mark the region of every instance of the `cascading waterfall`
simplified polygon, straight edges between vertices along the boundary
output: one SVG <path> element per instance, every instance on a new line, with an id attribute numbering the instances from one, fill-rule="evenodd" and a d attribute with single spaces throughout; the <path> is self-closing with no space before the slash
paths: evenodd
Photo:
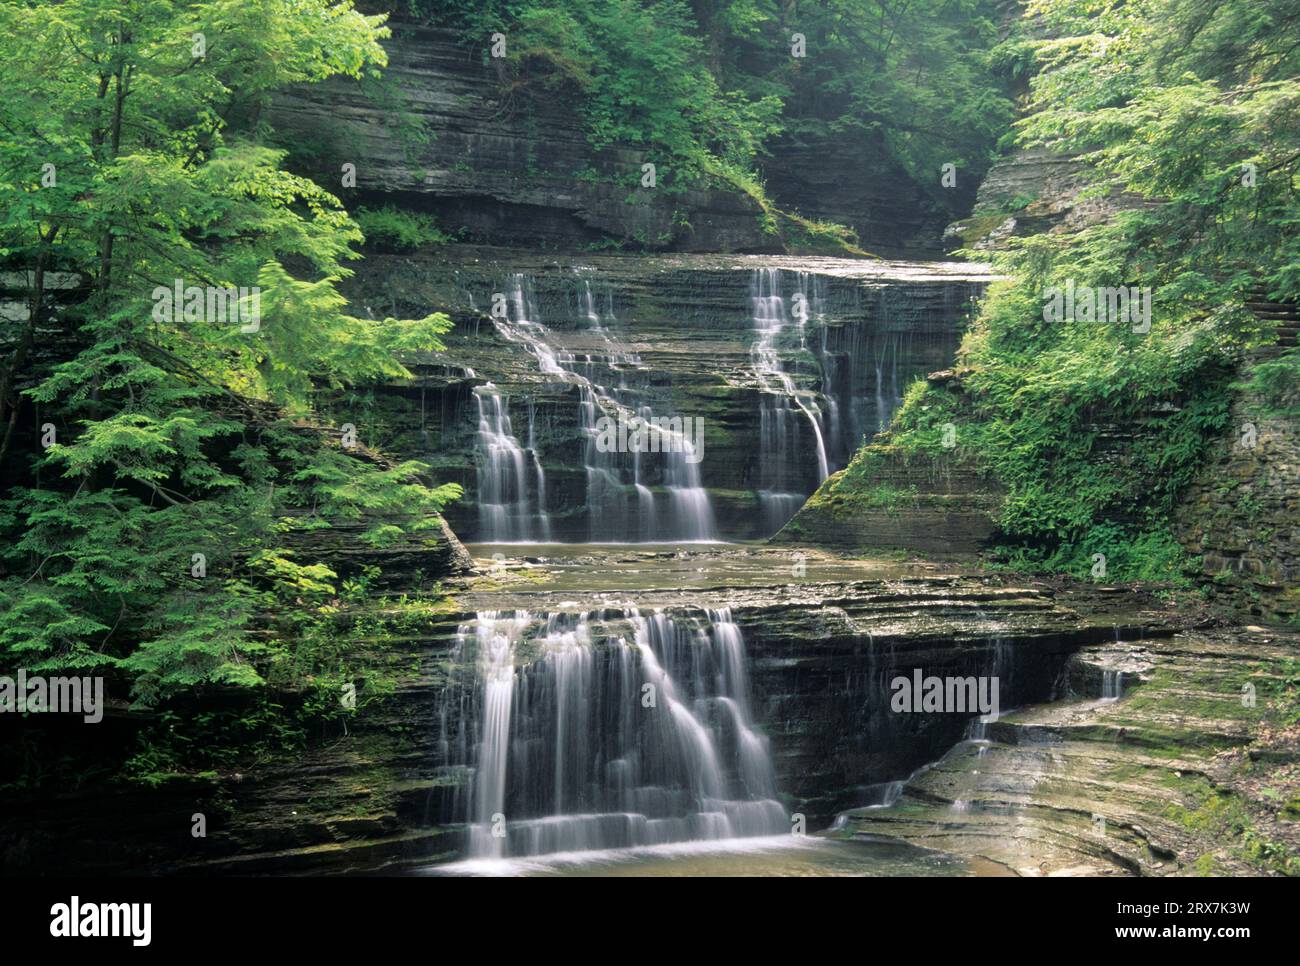
<path id="1" fill-rule="evenodd" d="M 599 334 L 608 347 L 606 352 L 577 355 L 552 348 L 552 333 L 537 320 L 540 314 L 530 278 L 515 273 L 509 283 L 509 318 L 493 320 L 502 337 L 522 345 L 537 361 L 541 373 L 559 377 L 578 388 L 579 428 L 583 438 L 583 463 L 587 477 L 588 534 L 592 541 L 705 541 L 718 539 L 712 508 L 702 482 L 695 446 L 685 433 L 662 429 L 657 453 L 604 451 L 599 444 L 601 417 L 645 420 L 655 416 L 651 407 L 638 399 L 636 391 L 627 384 L 627 373 L 640 367 L 640 360 L 615 341 L 602 323 L 612 318 L 612 296 L 608 295 L 606 316 L 599 314 L 589 280 L 583 275 L 578 304 L 589 330 Z M 527 540 L 527 536 L 497 536 L 484 539 Z"/>
<path id="2" fill-rule="evenodd" d="M 898 335 L 894 334 L 892 338 L 882 338 L 877 344 L 874 359 L 876 398 L 876 421 L 875 432 L 882 432 L 887 428 L 892 420 L 894 410 L 902 397 L 898 379 Z"/>
<path id="3" fill-rule="evenodd" d="M 1122 670 L 1103 668 L 1102 697 L 1103 702 L 1113 702 L 1119 700 L 1123 694 L 1124 674 Z M 1114 640 L 1116 645 L 1122 644 L 1119 626 L 1117 624 L 1114 629 Z"/>
<path id="4" fill-rule="evenodd" d="M 1002 634 L 994 634 L 990 664 L 984 676 L 997 682 L 999 694 L 999 712 L 986 721 L 984 715 L 978 715 L 969 722 L 964 739 L 984 743 L 988 742 L 988 725 L 1006 711 L 1006 702 L 1012 693 L 1013 675 L 1015 663 L 1010 645 Z M 987 745 L 979 749 L 979 755 L 983 756 L 987 751 Z M 985 619 L 987 615 L 980 611 L 981 618 Z"/>
<path id="5" fill-rule="evenodd" d="M 588 271 L 575 269 L 582 283 L 582 291 L 579 296 L 579 307 L 580 313 L 586 320 L 590 328 L 604 334 L 603 322 L 608 321 L 616 321 L 614 314 L 612 287 L 606 286 L 604 290 L 604 313 L 599 312 L 596 307 L 596 299 L 591 287 L 591 281 Z"/>
<path id="6" fill-rule="evenodd" d="M 801 463 L 799 439 L 801 422 L 806 421 L 814 436 L 817 465 L 816 487 L 829 476 L 830 468 L 821 423 L 821 413 L 815 402 L 805 402 L 790 375 L 785 372 L 778 353 L 778 342 L 789 323 L 782 291 L 782 273 L 779 268 L 754 269 L 751 279 L 750 295 L 756 338 L 752 353 L 755 372 L 762 392 L 760 416 L 760 477 L 757 489 L 767 525 L 774 533 L 795 513 L 811 491 Z M 807 317 L 817 307 L 809 302 L 805 288 L 801 287 L 795 294 L 802 307 L 795 315 L 801 346 L 805 343 Z M 807 286 L 808 277 L 800 272 L 799 281 L 801 286 Z"/>
<path id="7" fill-rule="evenodd" d="M 657 380 L 634 350 L 620 342 L 612 287 L 590 268 L 574 267 L 567 282 L 548 288 L 546 306 L 563 338 L 543 323 L 539 288 L 528 274 L 516 273 L 505 280 L 505 312 L 497 310 L 491 319 L 500 336 L 526 350 L 547 382 L 571 385 L 577 408 L 576 439 L 562 445 L 581 447 L 581 454 L 547 453 L 549 465 L 581 464 L 586 488 L 577 496 L 564 487 L 559 503 L 582 508 L 568 517 L 546 505 L 545 480 L 537 439 L 527 436 L 528 488 L 535 506 L 527 513 L 505 512 L 506 524 L 481 531 L 478 538 L 492 543 L 548 540 L 540 515 L 547 513 L 561 539 L 586 539 L 592 542 L 670 542 L 718 540 L 719 534 L 691 432 L 667 428 L 655 433 L 653 446 L 609 451 L 604 419 L 634 424 L 665 415 Z M 749 306 L 753 335 L 749 364 L 760 390 L 757 458 L 747 471 L 762 512 L 761 532 L 776 533 L 828 475 L 846 464 L 863 438 L 886 427 L 897 409 L 917 340 L 909 327 L 895 327 L 912 309 L 885 290 L 876 293 L 840 285 L 832 295 L 827 277 L 811 271 L 754 269 L 749 278 Z M 860 314 L 890 323 L 866 326 L 854 320 Z M 557 445 L 550 436 L 541 437 L 542 449 Z"/>
<path id="8" fill-rule="evenodd" d="M 888 427 L 901 401 L 907 373 L 899 369 L 913 350 L 915 337 L 907 331 L 877 330 L 858 325 L 835 326 L 823 325 L 813 349 L 821 372 L 821 394 L 826 406 L 825 437 L 832 472 L 845 465 L 863 439 Z"/>
<path id="9" fill-rule="evenodd" d="M 1122 671 L 1110 669 L 1103 669 L 1102 700 L 1108 702 L 1118 701 L 1123 696 L 1123 681 L 1124 675 Z"/>
<path id="10" fill-rule="evenodd" d="M 532 441 L 533 428 L 530 408 L 529 432 L 530 442 L 526 452 L 513 433 L 506 400 L 490 382 L 475 389 L 473 394 L 478 407 L 477 464 L 476 471 L 480 533 L 482 540 L 497 541 L 549 540 L 550 524 L 545 508 L 545 474 Z"/>
<path id="11" fill-rule="evenodd" d="M 443 698 L 443 750 L 451 762 L 471 768 L 468 796 L 452 805 L 469 827 L 468 849 L 472 858 L 495 858 L 773 834 L 790 831 L 787 813 L 778 801 L 767 739 L 756 729 L 750 709 L 744 638 L 727 609 L 692 618 L 676 618 L 660 612 L 644 615 L 631 607 L 594 614 L 483 612 L 458 631 L 456 665 L 474 671 L 471 683 L 453 683 Z"/>

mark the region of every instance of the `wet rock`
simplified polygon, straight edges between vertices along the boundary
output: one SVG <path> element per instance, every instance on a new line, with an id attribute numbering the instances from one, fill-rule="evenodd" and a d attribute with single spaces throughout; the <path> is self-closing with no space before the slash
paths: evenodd
<path id="1" fill-rule="evenodd" d="M 996 862 L 1025 875 L 1077 875 L 1258 874 L 1241 843 L 1225 849 L 1225 837 L 1237 836 L 1214 817 L 1231 808 L 1244 817 L 1257 807 L 1247 798 L 1227 805 L 1216 787 L 1227 782 L 1222 756 L 1245 746 L 1261 713 L 1240 701 L 1240 686 L 1263 667 L 1276 667 L 1294 645 L 1270 648 L 1232 629 L 1084 648 L 1071 660 L 1062 695 L 1079 685 L 1081 669 L 1126 665 L 1144 682 L 1139 693 L 1102 700 L 1089 677 L 1088 696 L 1029 707 L 1005 716 L 989 729 L 989 741 L 962 743 L 930 768 L 913 775 L 892 807 L 853 810 L 840 825 L 845 834 L 897 836 L 910 842 Z M 1277 761 L 1294 762 L 1295 748 L 1280 754 Z"/>

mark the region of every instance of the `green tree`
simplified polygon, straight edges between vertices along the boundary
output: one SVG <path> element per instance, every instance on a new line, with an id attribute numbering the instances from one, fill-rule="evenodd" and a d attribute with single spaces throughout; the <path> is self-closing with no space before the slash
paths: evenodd
<path id="1" fill-rule="evenodd" d="M 578 94 L 594 146 L 633 143 L 657 152 L 686 178 L 707 174 L 753 188 L 758 164 L 775 136 L 814 140 L 829 138 L 861 147 L 869 164 L 883 152 L 949 207 L 961 207 L 956 193 L 938 189 L 939 166 L 951 162 L 964 173 L 959 185 L 973 185 L 991 159 L 995 142 L 1013 118 L 1001 66 L 994 58 L 1000 5 L 991 0 L 823 0 L 819 2 L 650 0 L 413 0 L 412 9 L 462 30 L 467 43 L 484 50 L 493 31 L 508 35 L 509 94 L 572 92 Z M 803 56 L 793 55 L 793 35 L 803 35 Z"/>
<path id="2" fill-rule="evenodd" d="M 445 317 L 378 321 L 351 316 L 337 287 L 362 235 L 335 196 L 281 168 L 282 153 L 265 146 L 258 114 L 277 87 L 377 71 L 383 64 L 384 19 L 329 0 L 73 0 L 56 4 L 7 0 L 0 4 L 0 85 L 0 258 L 18 281 L 25 310 L 4 315 L 0 367 L 0 458 L 8 491 L 0 502 L 0 656 L 31 668 L 120 668 L 145 702 L 202 682 L 255 685 L 294 643 L 293 625 L 276 610 L 321 612 L 334 592 L 335 574 L 320 562 L 295 560 L 295 535 L 345 524 L 376 544 L 429 527 L 455 487 L 427 487 L 419 466 L 356 458 L 310 418 L 314 393 L 362 381 L 409 375 L 398 359 L 404 353 L 438 348 Z M 243 292 L 223 310 L 211 299 L 168 301 L 178 284 L 182 290 Z M 38 426 L 52 424 L 58 439 L 43 449 Z"/>
<path id="3" fill-rule="evenodd" d="M 1300 301 L 1300 18 L 1293 2 L 1218 3 L 1201 0 L 1036 0 L 1026 11 L 1033 20 L 1035 71 L 1017 141 L 1078 157 L 1085 198 L 1115 200 L 1111 216 L 1076 231 L 1049 231 L 1016 239 L 995 261 L 1010 281 L 993 286 L 962 346 L 962 386 L 911 392 L 895 427 L 896 444 L 939 452 L 940 427 L 953 422 L 962 447 L 994 472 L 1008 490 L 1000 523 L 1015 559 L 1087 576 L 1092 553 L 1107 554 L 1110 577 L 1176 577 L 1179 554 L 1168 524 L 1181 492 L 1200 467 L 1208 442 L 1226 427 L 1233 383 L 1252 349 L 1277 339 L 1271 322 L 1257 320 L 1248 304 L 1261 298 Z M 1044 292 L 1069 280 L 1079 286 L 1135 286 L 1152 292 L 1149 332 L 1112 322 L 1044 319 Z M 1300 385 L 1300 362 L 1293 351 L 1269 365 L 1270 386 Z"/>

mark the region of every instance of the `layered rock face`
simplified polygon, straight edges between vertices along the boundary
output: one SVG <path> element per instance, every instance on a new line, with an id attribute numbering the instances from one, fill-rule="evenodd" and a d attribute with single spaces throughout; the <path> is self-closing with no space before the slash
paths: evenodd
<path id="1" fill-rule="evenodd" d="M 1013 152 L 995 161 L 981 183 L 970 216 L 948 226 L 943 237 L 950 246 L 985 251 L 1003 248 L 1008 239 L 1049 231 L 1070 232 L 1105 220 L 1118 211 L 1145 203 L 1140 197 L 1116 192 L 1093 198 L 1079 198 L 1087 184 L 1085 163 L 1074 156 L 1055 153 L 1045 149 L 1028 149 Z"/>
<path id="2" fill-rule="evenodd" d="M 354 285 L 353 300 L 374 314 L 416 315 L 447 308 L 457 324 L 444 353 L 415 365 L 415 383 L 383 388 L 371 410 L 341 408 L 335 415 L 359 425 L 365 443 L 432 463 L 437 479 L 463 483 L 468 496 L 447 510 L 451 525 L 464 540 L 626 540 L 766 537 L 774 533 L 826 474 L 846 464 L 861 439 L 886 426 L 910 379 L 949 362 L 972 299 L 987 277 L 981 266 L 782 258 L 694 256 L 553 258 L 460 246 L 443 259 L 377 258 Z M 689 420 L 693 462 L 658 453 L 597 453 L 593 421 L 635 417 Z"/>
<path id="3" fill-rule="evenodd" d="M 950 213 L 925 195 L 902 168 L 890 160 L 880 138 L 863 138 L 859 141 L 785 137 L 771 146 L 771 155 L 763 164 L 766 190 L 779 206 L 813 219 L 846 224 L 855 230 L 864 247 L 874 254 L 892 258 L 941 257 L 944 250 L 943 232 Z M 969 210 L 969 198 L 960 210 Z"/>
<path id="4" fill-rule="evenodd" d="M 1294 795 L 1294 781 L 1274 763 L 1294 759 L 1294 738 L 1281 729 L 1259 734 L 1266 705 L 1254 697 L 1284 665 L 1297 644 L 1295 634 L 1275 634 L 1254 626 L 1243 631 L 1193 631 L 1147 639 L 1117 629 L 1114 641 L 1084 648 L 1069 659 L 1055 703 L 1023 707 L 988 727 L 981 739 L 965 742 L 894 790 L 887 807 L 850 812 L 840 826 L 845 835 L 900 837 L 915 844 L 991 861 L 1017 875 L 1256 875 L 1285 868 L 1297 842 L 1287 795 Z M 1239 847 L 1242 829 L 1250 842 L 1269 844 Z"/>
<path id="5" fill-rule="evenodd" d="M 897 712 L 892 705 L 898 679 L 913 680 L 916 674 L 954 680 L 997 681 L 999 708 L 1006 709 L 1048 699 L 1069 655 L 1082 642 L 1101 638 L 1112 629 L 1103 620 L 1090 620 L 1028 588 L 990 585 L 979 580 L 913 578 L 879 585 L 857 584 L 827 596 L 818 608 L 793 608 L 777 604 L 734 611 L 749 640 L 760 717 L 770 733 L 778 775 L 795 808 L 806 813 L 814 825 L 826 825 L 841 809 L 883 800 L 888 785 L 938 757 L 978 723 L 976 711 L 938 713 Z"/>
<path id="6" fill-rule="evenodd" d="M 1197 811 L 1219 795 L 1204 775 L 1226 763 L 1214 753 L 1243 744 L 1259 712 L 1239 699 L 1247 682 L 1266 689 L 1294 641 L 1172 634 L 1175 617 L 1128 593 L 1033 586 L 993 576 L 939 571 L 934 565 L 851 559 L 806 549 L 670 549 L 565 547 L 496 561 L 480 560 L 488 578 L 455 588 L 459 609 L 432 616 L 392 658 L 399 678 L 393 697 L 356 715 L 347 738 L 239 772 L 197 777 L 147 792 L 73 791 L 35 811 L 14 795 L 0 812 L 0 841 L 7 868 L 47 871 L 336 872 L 373 870 L 462 857 L 470 836 L 456 804 L 471 799 L 476 774 L 483 774 L 481 727 L 464 742 L 464 728 L 482 720 L 490 675 L 475 661 L 458 673 L 458 648 L 479 622 L 521 619 L 520 643 L 505 670 L 516 691 L 510 730 L 523 741 L 509 760 L 509 821 L 525 830 L 557 824 L 520 821 L 529 788 L 546 795 L 555 776 L 528 772 L 534 730 L 560 704 L 565 681 L 583 683 L 584 739 L 606 748 L 619 717 L 666 715 L 672 708 L 642 704 L 642 680 L 663 681 L 636 655 L 624 657 L 630 689 L 605 672 L 636 634 L 634 617 L 676 625 L 683 655 L 715 653 L 719 626 L 734 626 L 741 677 L 728 686 L 770 765 L 775 807 L 818 831 L 844 809 L 871 806 L 838 826 L 843 834 L 894 835 L 934 848 L 990 859 L 1020 873 L 1181 871 L 1218 846 Z M 921 671 L 925 676 L 998 679 L 998 720 L 980 724 L 976 709 L 917 714 L 891 709 L 895 681 Z M 702 724 L 726 731 L 726 700 L 689 706 Z M 187 833 L 195 810 L 208 816 L 208 837 L 196 840 Z M 679 697 L 691 688 L 690 660 L 677 659 Z M 542 748 L 569 746 L 562 733 L 537 732 Z M 617 763 L 608 755 L 591 759 L 598 776 Z M 554 635 L 583 625 L 585 636 Z"/>
<path id="7" fill-rule="evenodd" d="M 372 90 L 337 80 L 279 96 L 272 112 L 273 125 L 328 185 L 339 185 L 343 164 L 355 164 L 356 190 L 361 197 L 391 200 L 404 206 L 435 212 L 448 227 L 462 228 L 477 239 L 511 245 L 580 248 L 609 237 L 652 248 L 673 248 L 693 251 L 780 250 L 780 238 L 763 231 L 760 206 L 741 193 L 677 184 L 671 167 L 659 162 L 656 189 L 641 188 L 642 163 L 656 161 L 636 150 L 613 149 L 597 154 L 589 145 L 581 116 L 569 100 L 512 97 L 483 51 L 463 46 L 456 32 L 398 23 L 386 47 L 390 59 L 382 89 Z M 412 123 L 433 134 L 427 141 L 412 134 Z"/>
<path id="8" fill-rule="evenodd" d="M 612 241 L 640 249 L 706 252 L 777 252 L 787 250 L 781 234 L 751 197 L 736 189 L 682 182 L 668 161 L 648 152 L 617 146 L 598 152 L 591 147 L 578 101 L 556 91 L 540 96 L 510 88 L 482 47 L 466 44 L 458 32 L 397 22 L 386 46 L 390 63 L 378 87 L 335 80 L 278 96 L 269 118 L 298 162 L 341 196 L 435 212 L 447 228 L 462 229 L 474 240 L 495 244 L 578 250 Z M 939 254 L 945 216 L 889 158 L 882 143 L 803 142 L 787 138 L 773 145 L 764 172 L 776 204 L 811 218 L 850 224 L 868 251 L 891 257 Z M 656 186 L 642 187 L 644 163 L 655 164 Z M 342 184 L 344 164 L 354 165 L 355 187 Z"/>
<path id="9" fill-rule="evenodd" d="M 571 545 L 478 563 L 487 576 L 453 588 L 458 606 L 411 628 L 405 649 L 389 654 L 397 689 L 390 699 L 358 711 L 346 739 L 323 743 L 290 760 L 274 760 L 239 773 L 199 776 L 146 793 L 97 789 L 47 802 L 36 821 L 19 796 L 0 811 L 0 844 L 8 867 L 91 871 L 198 870 L 226 872 L 347 871 L 464 855 L 476 777 L 489 771 L 483 757 L 485 701 L 495 679 L 476 654 L 460 652 L 479 624 L 517 623 L 519 641 L 503 671 L 514 692 L 508 820 L 528 830 L 527 814 L 559 782 L 568 801 L 615 793 L 619 785 L 607 776 L 620 733 L 633 735 L 645 769 L 657 739 L 672 691 L 631 645 L 648 622 L 677 628 L 668 652 L 656 641 L 684 708 L 720 734 L 719 753 L 727 757 L 728 708 L 743 705 L 745 725 L 767 761 L 772 829 L 778 815 L 803 814 L 810 832 L 827 826 L 839 810 L 879 799 L 917 767 L 939 756 L 968 730 L 980 709 L 912 714 L 891 711 L 892 681 L 920 670 L 926 675 L 999 678 L 999 711 L 1049 697 L 1072 651 L 1123 632 L 1150 633 L 1146 620 L 1115 601 L 1076 607 L 1037 588 L 971 575 L 937 573 L 933 565 L 849 559 L 813 550 L 591 548 Z M 600 781 L 586 790 L 547 753 L 535 760 L 535 746 L 569 748 L 571 739 L 594 743 L 588 766 Z M 693 688 L 712 689 L 712 670 L 726 671 L 728 695 L 689 703 Z M 208 837 L 196 840 L 187 833 L 195 811 L 207 816 Z M 662 689 L 656 707 L 642 704 L 642 681 L 656 681 Z M 544 723 L 587 721 L 567 739 Z M 721 627 L 733 627 L 732 649 L 718 653 Z M 579 684 L 564 715 L 558 712 L 569 684 Z M 720 669 L 707 662 L 710 652 L 732 660 Z M 22 821 L 6 820 L 10 805 Z M 572 751 L 567 762 L 589 761 Z M 368 646 L 360 627 L 356 646 Z"/>
<path id="10" fill-rule="evenodd" d="M 1245 612 L 1274 620 L 1293 621 L 1300 610 L 1300 437 L 1295 420 L 1281 415 L 1271 416 L 1261 400 L 1247 393 L 1235 401 L 1229 428 L 1213 447 L 1197 480 L 1185 495 L 1176 522 L 1177 536 L 1190 553 L 1200 556 L 1200 575 L 1218 596 Z"/>
<path id="11" fill-rule="evenodd" d="M 846 551 L 857 550 L 903 549 L 932 556 L 975 553 L 986 547 L 993 538 L 1003 493 L 996 481 L 968 460 L 906 453 L 886 444 L 873 444 L 860 458 L 870 462 L 869 485 L 860 486 L 847 480 L 848 471 L 832 477 L 774 538 L 778 543 L 807 543 Z"/>
<path id="12" fill-rule="evenodd" d="M 569 788 L 575 766 L 597 769 L 585 802 L 611 793 L 600 764 L 628 758 L 632 746 L 644 770 L 653 759 L 652 729 L 632 740 L 657 715 L 669 714 L 665 695 L 674 694 L 707 725 L 734 701 L 744 706 L 746 725 L 769 750 L 774 795 L 788 813 L 805 815 L 810 830 L 827 826 L 841 809 L 877 800 L 916 768 L 941 756 L 977 721 L 978 707 L 940 713 L 902 712 L 891 707 L 897 677 L 929 676 L 997 681 L 997 712 L 1048 699 L 1061 684 L 1069 655 L 1081 646 L 1111 639 L 1117 632 L 1151 632 L 1126 602 L 1092 601 L 1081 611 L 1036 589 L 973 576 L 934 574 L 933 567 L 855 560 L 810 550 L 646 550 L 572 547 L 497 562 L 491 583 L 461 596 L 460 641 L 479 640 L 480 651 L 463 686 L 443 699 L 432 815 L 446 825 L 472 820 L 486 762 L 485 734 L 493 716 L 486 703 L 494 678 L 482 665 L 484 641 L 512 637 L 513 701 L 508 772 L 513 783 L 500 800 L 503 814 L 558 814 L 551 776 L 562 771 L 566 802 L 584 800 L 581 787 Z M 712 688 L 717 629 L 724 624 L 739 630 L 742 685 L 725 699 L 694 693 Z M 660 681 L 627 647 L 646 640 L 647 622 L 673 627 L 671 647 L 656 639 L 653 650 L 677 679 L 672 691 L 661 683 L 659 705 L 643 704 L 640 681 Z M 565 730 L 600 736 L 593 747 L 577 754 Z M 537 743 L 569 751 L 568 768 L 557 768 L 558 756 L 534 757 Z M 539 810 L 528 789 L 550 804 Z M 567 685 L 583 684 L 566 698 Z M 717 754 L 729 758 L 725 740 Z M 584 814 L 601 808 L 568 808 Z"/>

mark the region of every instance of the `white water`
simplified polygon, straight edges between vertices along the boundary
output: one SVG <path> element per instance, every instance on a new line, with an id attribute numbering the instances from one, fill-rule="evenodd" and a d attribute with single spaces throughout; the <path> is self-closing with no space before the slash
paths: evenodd
<path id="1" fill-rule="evenodd" d="M 520 345 L 536 359 L 540 371 L 577 387 L 579 427 L 583 440 L 588 538 L 592 541 L 648 542 L 717 540 L 717 532 L 710 500 L 701 480 L 699 463 L 693 442 L 684 434 L 664 429 L 658 453 L 601 451 L 599 421 L 603 416 L 650 419 L 655 413 L 627 383 L 627 375 L 640 369 L 640 360 L 614 339 L 603 323 L 613 320 L 612 295 L 608 295 L 606 316 L 599 314 L 589 278 L 582 276 L 577 310 L 591 332 L 599 334 L 607 347 L 606 352 L 578 355 L 554 347 L 554 335 L 538 320 L 540 313 L 531 280 L 521 273 L 510 277 L 508 289 L 509 318 L 492 320 L 503 338 Z M 531 536 L 513 525 L 479 538 L 494 542 L 525 542 Z"/>
<path id="2" fill-rule="evenodd" d="M 767 525 L 774 532 L 792 516 L 810 493 L 800 459 L 800 425 L 805 421 L 812 431 L 817 464 L 816 486 L 831 473 L 821 423 L 821 413 L 815 401 L 806 398 L 783 367 L 778 350 L 778 342 L 791 324 L 782 292 L 783 272 L 775 268 L 753 270 L 750 287 L 751 310 L 756 336 L 752 352 L 753 367 L 762 393 L 760 416 L 760 480 L 757 488 Z M 808 275 L 798 273 L 799 288 L 792 295 L 792 301 L 802 304 L 804 310 L 796 313 L 793 323 L 802 347 L 805 343 L 807 318 L 818 308 L 807 294 Z"/>
<path id="3" fill-rule="evenodd" d="M 574 268 L 572 282 L 551 293 L 547 307 L 559 329 L 576 330 L 589 350 L 568 350 L 542 320 L 542 305 L 531 277 L 517 272 L 505 281 L 506 316 L 491 318 L 500 336 L 526 350 L 546 379 L 575 387 L 578 439 L 582 454 L 549 452 L 548 462 L 581 465 L 586 476 L 582 495 L 565 494 L 560 501 L 580 508 L 560 531 L 560 507 L 548 508 L 541 452 L 531 433 L 525 455 L 532 466 L 527 483 L 510 483 L 507 488 L 533 490 L 534 506 L 525 513 L 498 497 L 488 502 L 507 505 L 504 524 L 491 524 L 476 535 L 481 540 L 511 544 L 547 539 L 546 531 L 562 532 L 562 539 L 630 543 L 714 541 L 720 539 L 712 506 L 691 434 L 665 431 L 651 452 L 601 452 L 598 425 L 601 419 L 648 420 L 655 416 L 654 375 L 619 337 L 612 287 L 587 268 Z M 761 393 L 756 459 L 749 470 L 763 520 L 761 532 L 776 533 L 830 473 L 845 465 L 864 436 L 886 428 L 900 399 L 900 361 L 909 357 L 911 336 L 906 332 L 849 322 L 860 312 L 882 320 L 895 318 L 892 302 L 864 309 L 859 295 L 839 291 L 836 312 L 828 315 L 827 279 L 814 273 L 769 268 L 752 270 L 749 281 L 749 306 L 753 335 L 749 363 Z M 796 358 L 815 380 L 815 389 L 797 375 Z M 480 436 L 480 461 L 488 453 Z M 545 436 L 542 447 L 557 445 Z"/>
<path id="4" fill-rule="evenodd" d="M 472 771 L 464 817 L 469 826 L 468 851 L 475 860 L 627 848 L 697 840 L 721 840 L 790 832 L 788 818 L 777 797 L 767 738 L 756 729 L 750 711 L 743 634 L 725 609 L 687 620 L 628 607 L 598 615 L 484 612 L 458 632 L 457 663 L 473 672 L 470 693 L 444 695 L 444 749 L 464 754 Z M 631 630 L 631 638 L 603 636 L 611 625 Z"/>
<path id="5" fill-rule="evenodd" d="M 474 395 L 478 409 L 478 425 L 476 470 L 480 535 L 486 541 L 533 540 L 546 541 L 550 539 L 550 521 L 545 509 L 545 474 L 532 441 L 533 430 L 530 407 L 529 446 L 526 452 L 514 435 L 508 411 L 508 403 L 492 384 L 488 383 L 475 389 Z"/>
<path id="6" fill-rule="evenodd" d="M 507 858 L 473 858 L 433 867 L 428 871 L 446 875 L 511 875 L 546 874 L 569 868 L 598 867 L 652 860 L 669 861 L 722 855 L 735 856 L 792 851 L 819 851 L 834 848 L 836 843 L 820 838 L 794 836 L 787 834 L 754 836 L 741 838 L 695 840 L 625 848 L 584 850 L 549 853 L 542 856 Z"/>
<path id="7" fill-rule="evenodd" d="M 1123 694 L 1123 671 L 1104 669 L 1103 676 L 1102 701 L 1112 702 L 1119 700 Z"/>

